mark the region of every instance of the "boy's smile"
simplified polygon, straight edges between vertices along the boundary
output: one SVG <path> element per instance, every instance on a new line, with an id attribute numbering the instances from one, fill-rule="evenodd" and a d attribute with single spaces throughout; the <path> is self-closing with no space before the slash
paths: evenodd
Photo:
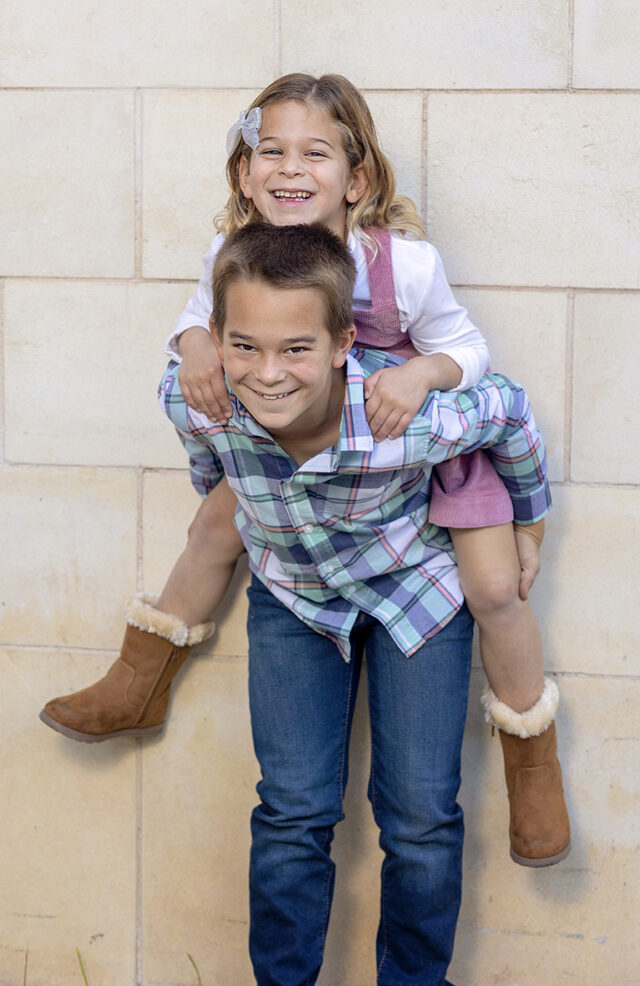
<path id="1" fill-rule="evenodd" d="M 340 341 L 334 341 L 326 327 L 325 301 L 322 294 L 314 288 L 282 289 L 258 280 L 231 283 L 227 289 L 226 316 L 222 340 L 214 335 L 230 389 L 253 416 L 293 458 L 301 461 L 334 443 L 338 436 L 345 390 L 343 366 L 355 336 L 355 329 L 346 330 Z"/>
<path id="2" fill-rule="evenodd" d="M 267 105 L 263 110 L 258 153 L 252 155 L 249 163 L 243 158 L 240 165 L 240 186 L 245 197 L 253 200 L 255 206 L 265 220 L 274 225 L 289 225 L 318 222 L 327 226 L 337 235 L 344 239 L 347 202 L 356 202 L 362 195 L 366 185 L 361 166 L 350 170 L 340 131 L 325 109 L 296 100 Z"/>

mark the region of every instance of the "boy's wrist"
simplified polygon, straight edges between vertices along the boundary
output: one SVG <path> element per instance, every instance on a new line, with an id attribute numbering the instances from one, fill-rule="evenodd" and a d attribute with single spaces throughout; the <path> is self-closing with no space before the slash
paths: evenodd
<path id="1" fill-rule="evenodd" d="M 516 522 L 514 525 L 518 533 L 525 534 L 533 540 L 540 546 L 543 542 L 545 531 L 545 520 L 543 518 L 531 524 L 526 525 Z"/>

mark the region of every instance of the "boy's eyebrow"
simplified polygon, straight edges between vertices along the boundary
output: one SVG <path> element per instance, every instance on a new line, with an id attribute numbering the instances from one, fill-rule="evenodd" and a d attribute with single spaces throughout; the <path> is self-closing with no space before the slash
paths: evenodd
<path id="1" fill-rule="evenodd" d="M 302 343 L 307 343 L 311 344 L 317 342 L 317 337 L 313 335 L 302 335 L 281 340 L 282 343 L 290 346 Z M 227 337 L 242 341 L 249 342 L 257 338 L 253 335 L 243 333 L 237 330 L 231 330 Z"/>

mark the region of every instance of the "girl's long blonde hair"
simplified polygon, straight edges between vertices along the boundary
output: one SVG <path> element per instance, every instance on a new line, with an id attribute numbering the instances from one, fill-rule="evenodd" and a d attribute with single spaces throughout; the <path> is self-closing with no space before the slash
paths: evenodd
<path id="1" fill-rule="evenodd" d="M 368 239 L 365 231 L 367 227 L 386 228 L 409 237 L 424 238 L 424 228 L 411 198 L 396 194 L 396 179 L 390 163 L 380 148 L 373 119 L 365 100 L 356 87 L 341 75 L 325 75 L 317 79 L 304 73 L 292 73 L 273 81 L 249 106 L 263 109 L 270 104 L 292 100 L 313 104 L 326 110 L 342 134 L 345 151 L 350 168 L 363 164 L 368 187 L 357 203 L 347 203 L 347 229 L 363 241 Z M 245 198 L 239 184 L 239 165 L 243 156 L 249 165 L 252 151 L 241 139 L 227 161 L 227 176 L 231 191 L 226 207 L 216 218 L 215 226 L 227 235 L 251 221 L 259 221 L 261 217 L 252 200 Z"/>

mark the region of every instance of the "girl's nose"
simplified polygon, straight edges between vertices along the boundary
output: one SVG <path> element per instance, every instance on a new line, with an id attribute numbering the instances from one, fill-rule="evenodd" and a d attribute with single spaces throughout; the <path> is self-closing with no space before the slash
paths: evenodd
<path id="1" fill-rule="evenodd" d="M 304 170 L 301 158 L 298 154 L 291 151 L 283 155 L 283 156 L 280 160 L 280 173 L 288 177 L 292 177 L 301 174 Z"/>

